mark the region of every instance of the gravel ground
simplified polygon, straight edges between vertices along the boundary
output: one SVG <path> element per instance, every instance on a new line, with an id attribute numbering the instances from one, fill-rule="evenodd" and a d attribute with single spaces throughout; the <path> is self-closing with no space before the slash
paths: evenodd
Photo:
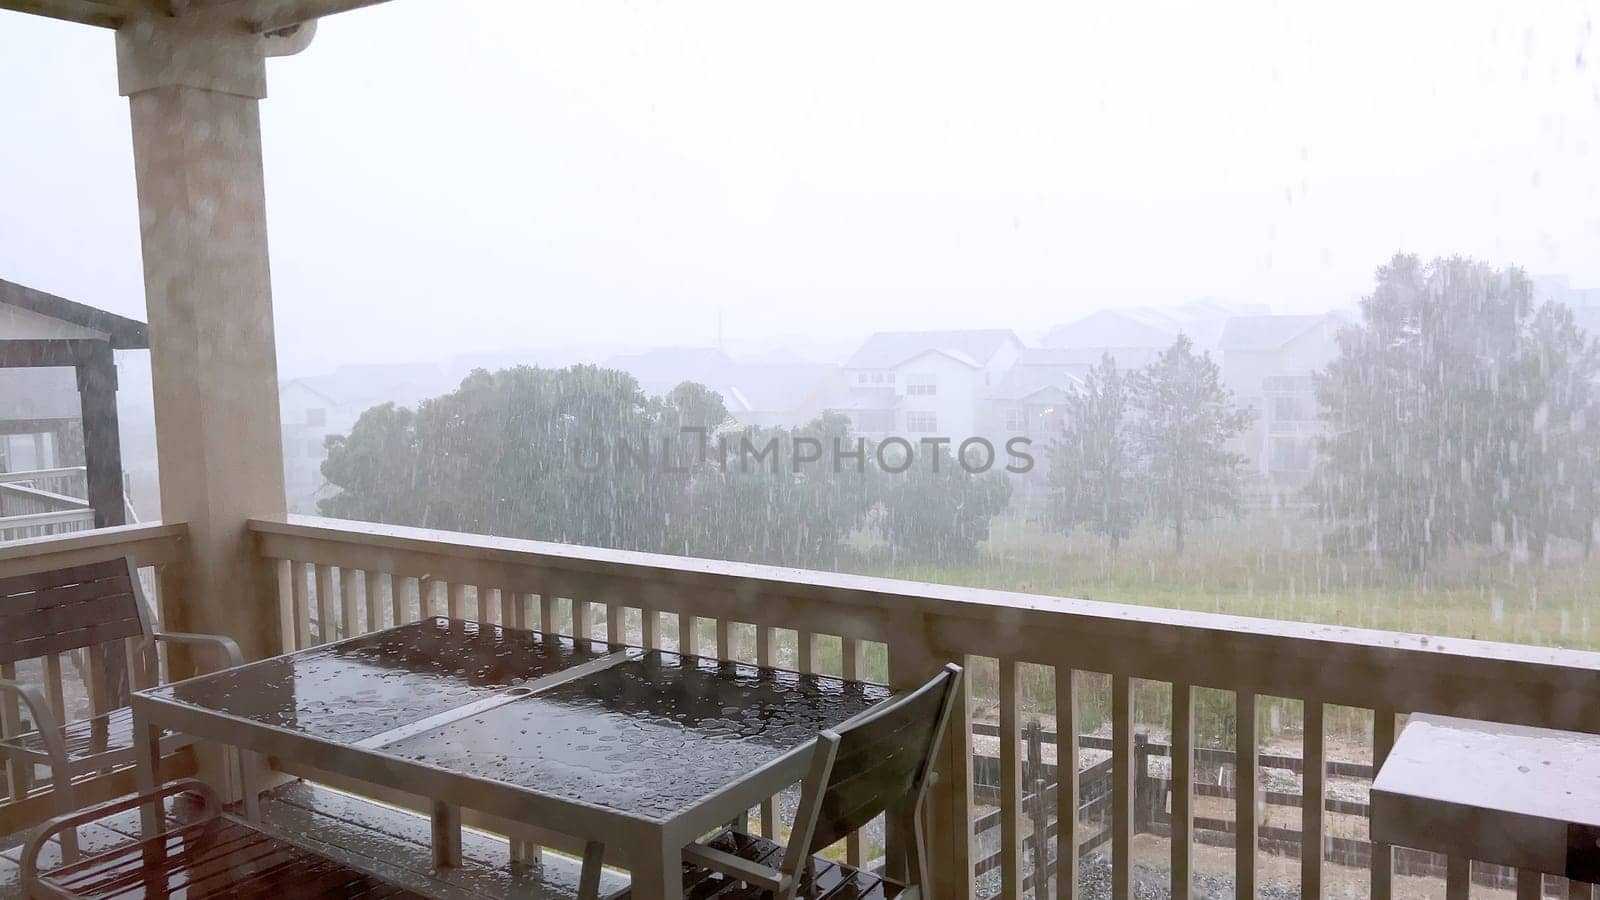
<path id="1" fill-rule="evenodd" d="M 1112 867 L 1109 857 L 1096 853 L 1083 858 L 1079 887 L 1081 900 L 1109 900 L 1111 893 Z M 1138 900 L 1166 900 L 1170 899 L 1169 874 L 1167 869 L 1135 864 L 1134 869 L 1134 897 Z M 1234 896 L 1233 879 L 1202 873 L 1195 873 L 1194 896 L 1199 900 L 1231 900 Z M 1258 896 L 1267 900 L 1298 900 L 1299 892 L 1297 886 L 1258 885 Z M 992 897 L 1000 892 L 1000 875 L 997 870 L 978 879 L 976 892 L 978 897 Z M 1032 871 L 1025 857 L 1024 874 Z"/>

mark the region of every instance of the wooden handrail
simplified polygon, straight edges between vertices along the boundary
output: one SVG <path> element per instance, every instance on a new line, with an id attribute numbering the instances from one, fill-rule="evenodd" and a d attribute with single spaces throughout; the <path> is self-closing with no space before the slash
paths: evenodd
<path id="1" fill-rule="evenodd" d="M 0 577 L 30 573 L 129 556 L 141 567 L 163 565 L 182 561 L 187 530 L 184 523 L 154 523 L 114 527 L 0 543 Z"/>

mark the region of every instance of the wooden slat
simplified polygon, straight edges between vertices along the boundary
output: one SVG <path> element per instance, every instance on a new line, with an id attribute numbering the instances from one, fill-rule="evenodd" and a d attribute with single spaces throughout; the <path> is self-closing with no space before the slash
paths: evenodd
<path id="1" fill-rule="evenodd" d="M 1517 874 L 1516 891 L 1516 900 L 1542 900 L 1542 888 L 1543 876 L 1539 872 L 1527 870 L 1519 870 Z"/>
<path id="2" fill-rule="evenodd" d="M 518 607 L 520 600 L 518 593 L 510 589 L 500 589 L 498 593 L 500 606 L 500 621 L 503 626 L 517 628 L 523 627 L 518 614 Z"/>
<path id="3" fill-rule="evenodd" d="M 358 617 L 362 602 L 359 591 L 357 571 L 341 567 L 338 574 L 340 585 L 340 602 L 342 633 L 343 638 L 361 634 Z"/>
<path id="4" fill-rule="evenodd" d="M 679 613 L 679 629 L 678 652 L 682 654 L 695 656 L 700 655 L 698 624 L 698 617 L 690 613 Z"/>
<path id="5" fill-rule="evenodd" d="M 660 614 L 657 610 L 649 607 L 641 607 L 641 642 L 643 647 L 647 649 L 658 649 L 661 645 L 660 625 L 661 621 Z"/>
<path id="6" fill-rule="evenodd" d="M 335 624 L 337 618 L 335 609 L 336 601 L 332 579 L 333 567 L 328 565 L 315 565 L 315 603 L 317 623 L 317 644 L 324 644 L 333 640 L 336 631 Z"/>
<path id="7" fill-rule="evenodd" d="M 18 662 L 42 657 L 47 655 L 81 649 L 108 642 L 116 642 L 142 633 L 143 623 L 141 619 L 136 618 L 98 621 L 73 630 L 17 642 L 0 645 L 0 662 Z"/>
<path id="8" fill-rule="evenodd" d="M 1022 779 L 1019 746 L 1018 704 L 1015 661 L 1001 658 L 999 662 L 999 735 L 1001 830 L 1001 884 L 999 896 L 1004 900 L 1017 900 L 1021 895 L 1021 807 Z"/>
<path id="9" fill-rule="evenodd" d="M 1468 900 L 1470 884 L 1470 859 L 1453 855 L 1447 858 L 1446 889 L 1446 900 Z"/>
<path id="10" fill-rule="evenodd" d="M 570 603 L 574 637 L 580 639 L 590 639 L 592 635 L 592 604 L 587 600 L 579 598 L 571 598 Z"/>
<path id="11" fill-rule="evenodd" d="M 366 629 L 368 633 L 381 630 L 385 627 L 383 612 L 383 587 L 384 575 L 374 570 L 363 570 L 362 577 L 365 603 L 366 621 Z"/>
<path id="12" fill-rule="evenodd" d="M 298 648 L 297 637 L 295 605 L 293 583 L 293 564 L 287 560 L 278 560 L 275 564 L 278 587 L 279 622 L 282 645 L 287 652 Z"/>
<path id="13" fill-rule="evenodd" d="M 1185 683 L 1172 684 L 1171 740 L 1171 893 L 1172 900 L 1191 900 L 1193 892 L 1192 849 L 1193 823 L 1193 745 L 1194 705 L 1192 687 Z"/>
<path id="14" fill-rule="evenodd" d="M 770 626 L 757 626 L 756 643 L 757 665 L 764 667 L 774 666 L 777 658 L 776 629 Z M 775 834 L 775 805 L 773 799 L 769 798 L 762 801 L 760 805 L 760 836 L 771 839 Z"/>
<path id="15" fill-rule="evenodd" d="M 1235 849 L 1235 891 L 1237 900 L 1254 900 L 1256 890 L 1258 839 L 1259 832 L 1258 811 L 1260 793 L 1258 768 L 1259 738 L 1256 725 L 1257 697 L 1253 692 L 1237 691 L 1236 696 L 1235 792 L 1236 818 Z"/>
<path id="16" fill-rule="evenodd" d="M 861 641 L 848 637 L 841 637 L 842 677 L 853 680 L 861 678 L 864 668 L 864 648 Z M 848 864 L 859 868 L 864 864 L 862 835 L 860 831 L 853 831 L 846 838 L 846 858 Z M 721 635 L 719 619 L 719 640 Z"/>
<path id="17" fill-rule="evenodd" d="M 478 621 L 485 623 L 492 623 L 496 621 L 499 610 L 497 591 L 481 584 L 476 587 L 476 604 Z"/>
<path id="18" fill-rule="evenodd" d="M 447 615 L 453 619 L 464 619 L 471 618 L 466 610 L 467 600 L 467 584 L 460 582 L 450 582 L 448 589 L 448 602 Z"/>
<path id="19" fill-rule="evenodd" d="M 1585 882 L 1569 879 L 1568 884 L 1568 900 L 1593 900 L 1593 885 Z"/>
<path id="20" fill-rule="evenodd" d="M 21 653 L 11 649 L 27 642 L 75 631 L 80 631 L 100 623 L 119 621 L 138 620 L 139 616 L 134 595 L 123 585 L 118 593 L 67 602 L 54 606 L 49 606 L 13 616 L 0 617 L 0 654 Z M 13 655 L 12 659 L 19 660 L 31 658 L 27 655 Z M 132 636 L 125 634 L 110 639 Z"/>
<path id="21" fill-rule="evenodd" d="M 1305 699 L 1303 706 L 1303 751 L 1304 767 L 1302 779 L 1301 840 L 1301 897 L 1305 900 L 1320 900 L 1322 891 L 1323 843 L 1325 812 L 1325 725 L 1323 704 L 1313 699 Z"/>
<path id="22" fill-rule="evenodd" d="M 444 587 L 442 583 L 435 579 L 429 578 L 418 578 L 419 619 L 426 619 L 437 615 L 440 606 L 439 595 Z"/>
<path id="23" fill-rule="evenodd" d="M 392 624 L 398 626 L 410 621 L 409 602 L 412 580 L 398 574 L 390 573 L 388 577 L 390 593 Z"/>
<path id="24" fill-rule="evenodd" d="M 1058 666 L 1055 671 L 1056 704 L 1057 766 L 1058 781 L 1057 792 L 1057 900 L 1077 900 L 1079 888 L 1079 859 L 1077 851 L 1079 840 L 1078 815 L 1081 794 L 1078 776 L 1080 751 L 1078 737 L 1080 726 L 1075 672 L 1069 666 Z"/>
<path id="25" fill-rule="evenodd" d="M 1112 880 L 1110 896 L 1114 900 L 1129 900 L 1132 896 L 1132 858 L 1134 779 L 1132 680 L 1127 674 L 1112 675 Z"/>
<path id="26" fill-rule="evenodd" d="M 1392 849 L 1389 845 L 1372 842 L 1370 858 L 1371 900 L 1391 900 L 1393 867 L 1392 862 Z M 1393 746 L 1395 735 L 1396 711 L 1391 707 L 1379 707 L 1374 709 L 1373 744 L 1372 757 L 1374 773 L 1381 768 Z"/>
<path id="27" fill-rule="evenodd" d="M 609 644 L 616 645 L 623 644 L 625 637 L 624 624 L 625 608 L 619 603 L 606 603 L 606 621 L 607 635 L 606 639 Z"/>
<path id="28" fill-rule="evenodd" d="M 517 627 L 528 629 L 534 628 L 533 616 L 532 612 L 535 604 L 535 595 L 519 592 L 515 611 Z"/>
<path id="29" fill-rule="evenodd" d="M 91 583 L 125 578 L 127 570 L 120 555 L 115 557 L 84 564 L 42 570 L 19 575 L 8 575 L 0 578 L 0 597 L 15 598 L 20 596 L 83 583 Z"/>
<path id="30" fill-rule="evenodd" d="M 814 673 L 814 636 L 810 631 L 797 631 L 797 659 L 799 671 L 810 674 Z"/>
<path id="31" fill-rule="evenodd" d="M 715 622 L 716 655 L 718 659 L 729 660 L 733 658 L 732 648 L 731 621 L 725 618 L 717 618 Z"/>
<path id="32" fill-rule="evenodd" d="M 556 622 L 557 615 L 556 611 L 557 603 L 556 597 L 550 593 L 547 587 L 540 595 L 540 607 L 541 611 L 540 630 L 547 633 L 562 633 Z"/>

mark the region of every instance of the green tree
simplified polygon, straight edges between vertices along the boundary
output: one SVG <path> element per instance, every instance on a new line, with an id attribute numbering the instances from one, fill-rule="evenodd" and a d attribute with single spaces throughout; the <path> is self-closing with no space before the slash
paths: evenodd
<path id="1" fill-rule="evenodd" d="M 1499 269 L 1458 257 L 1425 263 L 1402 253 L 1378 270 L 1375 291 L 1362 302 L 1363 324 L 1340 333 L 1340 354 L 1318 380 L 1318 394 L 1328 431 L 1313 490 L 1336 547 L 1370 551 L 1421 571 L 1451 546 L 1496 543 L 1542 559 L 1553 537 L 1591 538 L 1594 526 L 1595 380 L 1600 371 L 1594 344 L 1577 329 L 1568 310 L 1555 306 L 1533 307 L 1531 283 L 1519 268 Z"/>
<path id="2" fill-rule="evenodd" d="M 943 445 L 930 449 L 925 443 L 904 472 L 877 472 L 881 510 L 877 523 L 895 558 L 920 561 L 960 561 L 974 557 L 978 544 L 988 538 L 991 519 L 1008 506 L 1012 488 L 1004 473 L 991 471 L 977 474 L 967 471 Z"/>
<path id="3" fill-rule="evenodd" d="M 1143 461 L 1142 473 L 1152 514 L 1172 525 L 1175 552 L 1183 553 L 1189 524 L 1225 513 L 1238 515 L 1244 457 L 1225 448 L 1228 442 L 1250 426 L 1253 411 L 1235 406 L 1231 393 L 1223 386 L 1217 365 L 1204 353 L 1197 355 L 1190 340 L 1182 334 L 1156 362 L 1128 377 L 1128 391 L 1135 414 L 1130 427 L 1132 442 Z"/>
<path id="4" fill-rule="evenodd" d="M 1113 554 L 1135 525 L 1141 512 L 1131 484 L 1136 461 L 1128 434 L 1126 382 L 1108 353 L 1097 366 L 1089 371 L 1082 389 L 1073 392 L 1066 402 L 1064 433 L 1046 448 L 1050 465 L 1048 476 L 1049 492 L 1046 519 L 1050 526 L 1068 534 L 1081 526 L 1109 538 Z"/>

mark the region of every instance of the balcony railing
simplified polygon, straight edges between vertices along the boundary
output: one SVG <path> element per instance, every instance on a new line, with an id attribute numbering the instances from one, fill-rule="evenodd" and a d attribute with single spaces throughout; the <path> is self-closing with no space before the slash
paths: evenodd
<path id="1" fill-rule="evenodd" d="M 438 613 L 910 685 L 946 659 L 971 665 L 967 703 L 951 732 L 926 820 L 937 897 L 1022 896 L 1041 866 L 1061 884 L 1076 884 L 1083 855 L 1101 849 L 1109 859 L 1110 897 L 1133 897 L 1136 834 L 1163 835 L 1174 898 L 1187 899 L 1203 846 L 1232 846 L 1235 896 L 1251 897 L 1290 861 L 1302 897 L 1323 896 L 1327 870 L 1370 863 L 1370 897 L 1390 900 L 1396 870 L 1425 874 L 1445 868 L 1437 858 L 1396 869 L 1393 849 L 1327 830 L 1332 816 L 1365 816 L 1365 801 L 1329 784 L 1368 778 L 1392 747 L 1400 714 L 1420 711 L 1600 733 L 1600 654 L 1254 619 L 294 516 L 249 523 L 260 555 L 278 580 L 280 630 L 285 648 L 305 647 Z M 160 587 L 183 565 L 183 526 L 158 524 L 18 543 L 0 549 L 0 576 L 132 553 Z M 1357 758 L 1329 758 L 1325 726 L 1352 714 L 1342 706 L 1371 711 L 1369 749 Z M 1262 722 L 1290 702 L 1303 722 L 1299 755 L 1263 747 Z M 1084 718 L 1094 683 L 1109 684 L 1108 728 L 1091 735 Z M 41 803 L 37 794 L 0 805 L 0 832 L 21 827 Z M 1217 721 L 1200 696 L 1228 698 L 1227 748 L 1201 739 Z M 851 839 L 845 854 L 869 861 L 881 851 L 872 834 Z M 759 812 L 760 827 L 771 830 L 781 804 L 769 802 Z M 1294 788 L 1262 784 L 1268 769 L 1294 778 Z M 1136 726 L 1156 718 L 1168 733 L 1141 734 Z M 1477 877 L 1501 884 L 1512 875 L 1480 870 Z M 181 602 L 173 588 L 161 602 Z"/>

